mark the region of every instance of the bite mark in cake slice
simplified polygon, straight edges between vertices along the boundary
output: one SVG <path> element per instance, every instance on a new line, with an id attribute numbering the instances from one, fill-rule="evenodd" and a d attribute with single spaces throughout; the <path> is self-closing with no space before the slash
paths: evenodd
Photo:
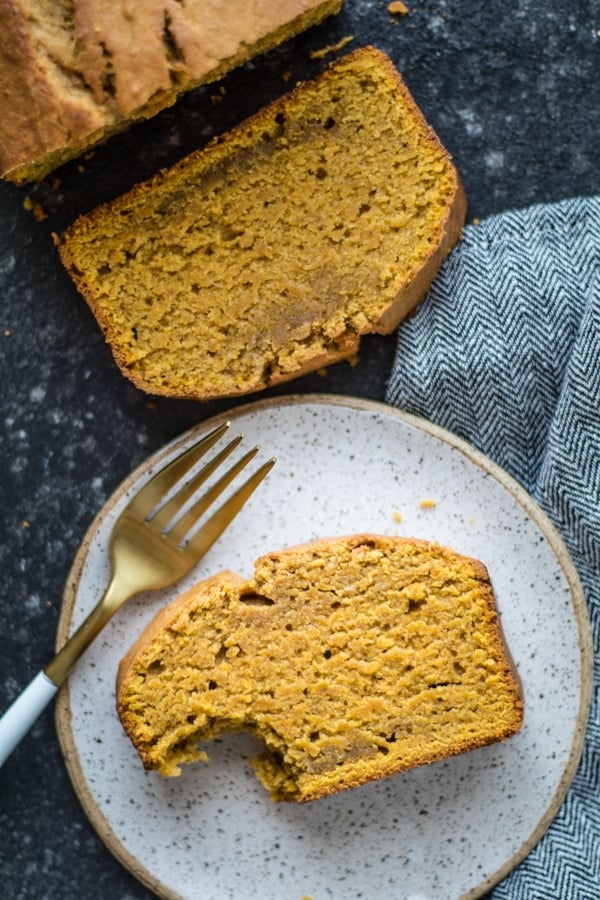
<path id="1" fill-rule="evenodd" d="M 275 800 L 308 801 L 514 736 L 522 725 L 523 701 L 520 683 L 504 642 L 487 571 L 481 563 L 429 542 L 374 535 L 358 535 L 321 541 L 265 555 L 256 562 L 252 580 L 224 571 L 191 589 L 157 615 L 120 664 L 117 699 L 120 720 L 147 767 L 168 775 L 178 775 L 181 764 L 208 757 L 199 745 L 227 731 L 247 730 L 263 742 L 264 751 L 253 763 L 257 775 Z"/>

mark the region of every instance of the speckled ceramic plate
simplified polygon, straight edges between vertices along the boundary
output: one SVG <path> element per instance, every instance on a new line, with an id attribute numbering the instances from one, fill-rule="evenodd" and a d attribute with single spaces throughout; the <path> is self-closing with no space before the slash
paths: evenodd
<path id="1" fill-rule="evenodd" d="M 276 455 L 278 464 L 234 523 L 187 580 L 176 589 L 129 602 L 103 631 L 58 698 L 57 717 L 59 734 L 71 778 L 89 818 L 113 854 L 160 897 L 190 900 L 311 900 L 392 897 L 396 900 L 438 900 L 481 896 L 516 865 L 539 840 L 558 809 L 580 758 L 590 699 L 592 654 L 588 616 L 578 579 L 563 544 L 547 519 L 516 483 L 479 454 L 444 431 L 378 403 L 331 396 L 302 396 L 252 404 L 231 412 L 232 429 L 245 432 L 244 448 L 260 443 L 263 457 Z M 488 564 L 506 637 L 524 685 L 526 714 L 523 729 L 514 739 L 310 804 L 273 804 L 245 761 L 256 749 L 246 735 L 231 736 L 211 746 L 211 763 L 188 766 L 178 780 L 144 772 L 114 713 L 114 683 L 119 659 L 158 608 L 190 583 L 226 567 L 250 575 L 253 561 L 262 552 L 319 537 L 362 531 L 407 535 L 436 540 Z M 99 598 L 108 579 L 107 544 L 112 523 L 130 496 L 160 463 L 214 425 L 223 416 L 201 425 L 142 465 L 112 497 L 87 534 L 66 588 L 58 638 L 59 644 Z"/>

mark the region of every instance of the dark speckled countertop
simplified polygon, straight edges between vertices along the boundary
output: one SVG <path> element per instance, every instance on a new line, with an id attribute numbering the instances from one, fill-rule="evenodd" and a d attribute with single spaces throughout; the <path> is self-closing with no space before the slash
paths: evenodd
<path id="1" fill-rule="evenodd" d="M 468 220 L 525 205 L 600 192 L 600 3 L 596 0 L 527 0 L 475 2 L 468 0 L 416 0 L 405 18 L 391 18 L 384 0 L 348 0 L 341 14 L 225 78 L 222 101 L 214 104 L 215 86 L 188 94 L 179 104 L 98 149 L 89 159 L 63 166 L 58 187 L 51 181 L 31 188 L 0 184 L 0 378 L 0 552 L 1 578 L 0 709 L 52 655 L 63 587 L 74 555 L 92 518 L 128 472 L 169 439 L 230 404 L 178 402 L 146 397 L 120 375 L 92 317 L 61 265 L 50 237 L 81 213 L 118 194 L 235 123 L 288 88 L 293 81 L 316 75 L 332 57 L 312 58 L 309 53 L 353 35 L 350 47 L 372 43 L 391 55 L 429 121 L 456 160 L 469 198 Z M 6 900 L 139 899 L 152 896 L 109 853 L 88 822 L 73 792 L 57 742 L 52 711 L 48 710 L 0 772 L 0 885 Z M 383 400 L 395 347 L 395 336 L 365 339 L 358 365 L 338 364 L 325 375 L 308 376 L 269 394 L 325 391 Z M 48 217 L 39 222 L 23 203 L 28 198 L 42 205 Z"/>

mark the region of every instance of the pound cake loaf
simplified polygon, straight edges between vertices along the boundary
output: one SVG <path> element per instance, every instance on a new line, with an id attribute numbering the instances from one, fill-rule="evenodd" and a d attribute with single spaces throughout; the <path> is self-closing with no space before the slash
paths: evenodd
<path id="1" fill-rule="evenodd" d="M 317 80 L 300 86 L 235 129 L 128 194 L 78 219 L 58 242 L 62 260 L 98 320 L 121 370 L 140 388 L 152 394 L 203 400 L 250 393 L 356 354 L 363 333 L 390 333 L 422 298 L 447 252 L 458 239 L 465 217 L 465 198 L 457 172 L 448 154 L 424 120 L 389 58 L 375 48 L 362 48 L 336 62 Z"/>
<path id="2" fill-rule="evenodd" d="M 172 104 L 182 92 L 222 77 L 228 71 L 340 10 L 343 0 L 263 0 L 240 4 L 210 0 L 139 0 L 133 3 L 99 2 L 92 0 L 0 0 L 0 94 L 3 103 L 0 124 L 0 175 L 18 183 L 35 180 L 115 132 Z"/>
<path id="3" fill-rule="evenodd" d="M 248 581 L 226 570 L 191 589 L 159 613 L 120 663 L 117 686 L 117 709 L 124 728 L 146 767 L 167 776 L 180 775 L 180 764 L 208 757 L 198 744 L 224 732 L 245 729 L 264 742 L 264 753 L 253 761 L 256 773 L 274 800 L 309 801 L 508 738 L 520 730 L 523 714 L 522 690 L 503 638 L 488 574 L 482 563 L 426 541 L 366 534 L 323 540 L 263 556 L 255 564 L 255 576 Z"/>

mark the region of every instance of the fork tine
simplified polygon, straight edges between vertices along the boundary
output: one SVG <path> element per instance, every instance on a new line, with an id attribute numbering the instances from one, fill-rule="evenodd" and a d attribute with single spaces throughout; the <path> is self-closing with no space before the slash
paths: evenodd
<path id="1" fill-rule="evenodd" d="M 176 514 L 218 468 L 240 443 L 243 439 L 243 435 L 239 435 L 228 444 L 211 460 L 163 506 L 147 519 L 156 529 L 161 531 L 167 527 Z"/>
<path id="2" fill-rule="evenodd" d="M 229 420 L 210 432 L 195 443 L 187 450 L 154 474 L 150 480 L 143 486 L 130 502 L 124 512 L 144 518 L 154 510 L 165 495 L 198 461 L 225 433 L 230 426 Z"/>
<path id="3" fill-rule="evenodd" d="M 271 459 L 265 463 L 238 488 L 236 492 L 232 494 L 188 542 L 184 549 L 185 554 L 197 560 L 203 556 L 228 526 L 275 464 L 276 459 Z"/>
<path id="4" fill-rule="evenodd" d="M 172 542 L 181 544 L 190 530 L 196 525 L 200 517 L 214 502 L 226 488 L 258 452 L 259 448 L 255 447 L 238 460 L 224 475 L 201 496 L 197 501 L 173 526 L 168 535 Z"/>

